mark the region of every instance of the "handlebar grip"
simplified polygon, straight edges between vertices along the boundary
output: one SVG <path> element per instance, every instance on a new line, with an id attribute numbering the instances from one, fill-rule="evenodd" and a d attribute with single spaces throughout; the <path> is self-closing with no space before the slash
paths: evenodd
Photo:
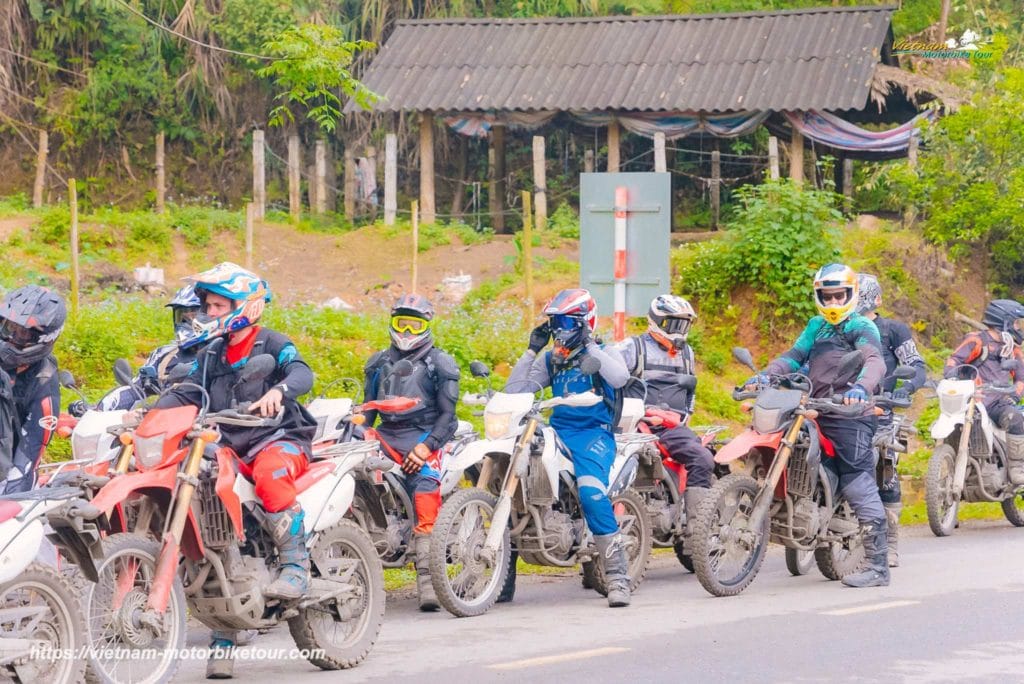
<path id="1" fill-rule="evenodd" d="M 735 388 L 732 393 L 732 398 L 737 401 L 748 399 L 756 398 L 761 393 L 758 391 L 751 391 L 745 390 L 741 388 Z"/>

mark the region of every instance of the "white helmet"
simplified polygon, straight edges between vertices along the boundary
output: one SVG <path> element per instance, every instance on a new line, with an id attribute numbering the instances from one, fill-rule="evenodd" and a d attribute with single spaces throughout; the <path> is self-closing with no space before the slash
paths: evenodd
<path id="1" fill-rule="evenodd" d="M 648 315 L 648 333 L 666 347 L 681 348 L 686 340 L 693 321 L 697 316 L 691 304 L 683 297 L 670 294 L 663 294 L 653 299 L 650 305 Z"/>

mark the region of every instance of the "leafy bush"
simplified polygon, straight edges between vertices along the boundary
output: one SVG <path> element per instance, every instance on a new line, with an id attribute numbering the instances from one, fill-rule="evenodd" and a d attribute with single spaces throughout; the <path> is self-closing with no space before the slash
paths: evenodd
<path id="1" fill-rule="evenodd" d="M 569 203 L 562 203 L 548 219 L 547 229 L 559 237 L 570 239 L 578 239 L 580 235 L 580 223 L 579 218 Z"/>

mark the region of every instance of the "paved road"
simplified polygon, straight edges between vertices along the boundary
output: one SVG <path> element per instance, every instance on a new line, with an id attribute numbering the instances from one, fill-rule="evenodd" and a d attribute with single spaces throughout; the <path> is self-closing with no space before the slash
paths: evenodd
<path id="1" fill-rule="evenodd" d="M 825 580 L 815 571 L 802 578 L 788 575 L 780 549 L 774 546 L 755 582 L 738 598 L 712 598 L 671 557 L 657 557 L 631 608 L 612 611 L 596 593 L 581 589 L 575 577 L 532 577 L 521 583 L 515 603 L 499 606 L 479 618 L 457 619 L 445 614 L 419 614 L 411 597 L 389 601 L 385 625 L 375 649 L 361 666 L 347 673 L 322 673 L 304 661 L 238 662 L 235 675 L 247 682 L 303 683 L 332 681 L 445 683 L 478 682 L 745 682 L 1024 682 L 1024 532 L 1004 523 L 966 524 L 951 538 L 935 539 L 925 526 L 911 529 L 904 537 L 902 561 L 889 588 L 853 590 Z M 287 628 L 279 628 L 255 641 L 257 647 L 292 648 Z M 201 681 L 206 664 L 184 662 L 176 681 Z M 206 645 L 206 632 L 198 625 L 189 633 L 189 645 Z"/>

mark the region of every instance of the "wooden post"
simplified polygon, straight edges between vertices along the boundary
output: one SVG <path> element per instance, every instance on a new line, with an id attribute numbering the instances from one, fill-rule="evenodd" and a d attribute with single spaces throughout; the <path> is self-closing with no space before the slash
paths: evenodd
<path id="1" fill-rule="evenodd" d="M 418 201 L 414 200 L 411 204 L 412 236 L 412 263 L 411 286 L 411 292 L 416 294 L 418 286 L 418 244 L 419 222 L 419 212 Z"/>
<path id="2" fill-rule="evenodd" d="M 779 166 L 779 156 L 778 139 L 774 136 L 770 136 L 768 142 L 769 166 L 769 176 L 771 180 L 778 180 L 780 175 Z"/>
<path id="3" fill-rule="evenodd" d="M 493 125 L 490 134 L 489 163 L 490 172 L 489 207 L 492 219 L 492 225 L 496 234 L 505 232 L 504 204 L 503 200 L 505 193 L 505 127 L 501 125 Z"/>
<path id="4" fill-rule="evenodd" d="M 156 200 L 155 209 L 157 213 L 163 213 L 165 210 L 165 132 L 159 131 L 156 136 L 156 148 L 155 152 L 156 158 Z"/>
<path id="5" fill-rule="evenodd" d="M 711 154 L 711 185 L 710 189 L 711 211 L 711 221 L 713 230 L 717 230 L 719 226 L 720 214 L 720 193 L 721 183 L 720 150 L 714 150 Z"/>
<path id="6" fill-rule="evenodd" d="M 590 148 L 587 148 L 584 153 L 584 172 L 589 173 L 594 172 L 594 150 Z"/>
<path id="7" fill-rule="evenodd" d="M 254 232 L 255 215 L 256 213 L 254 203 L 247 203 L 245 209 L 245 258 L 246 268 L 251 271 L 253 267 L 253 254 Z"/>
<path id="8" fill-rule="evenodd" d="M 534 136 L 532 145 L 533 159 L 534 190 L 535 194 L 536 226 L 538 231 L 546 230 L 547 214 L 546 181 L 546 172 L 545 155 L 546 151 L 545 140 L 544 136 Z"/>
<path id="9" fill-rule="evenodd" d="M 525 283 L 526 317 L 527 328 L 532 324 L 533 316 L 533 277 L 532 244 L 531 197 L 529 191 L 522 191 L 523 215 L 522 250 L 524 285 Z"/>
<path id="10" fill-rule="evenodd" d="M 436 223 L 434 151 L 433 129 L 434 117 L 432 112 L 420 112 L 420 204 L 423 222 L 427 224 Z"/>
<path id="11" fill-rule="evenodd" d="M 316 168 L 315 163 L 312 163 L 307 166 L 307 180 L 308 203 L 311 210 L 314 214 L 318 203 L 317 198 Z"/>
<path id="12" fill-rule="evenodd" d="M 265 164 L 264 131 L 256 128 L 253 132 L 253 145 L 252 149 L 253 165 L 253 202 L 255 206 L 255 219 L 263 220 L 265 210 Z"/>
<path id="13" fill-rule="evenodd" d="M 358 186 L 356 175 L 356 164 L 354 156 L 354 152 L 349 145 L 346 145 L 343 153 L 344 167 L 343 190 L 344 188 L 344 213 L 346 220 L 350 221 L 354 220 L 356 207 L 356 197 Z"/>
<path id="14" fill-rule="evenodd" d="M 288 137 L 288 172 L 289 194 L 289 212 L 293 221 L 297 223 L 301 217 L 301 175 L 300 171 L 301 165 L 300 140 L 298 134 L 294 133 Z"/>
<path id="15" fill-rule="evenodd" d="M 451 211 L 450 212 L 453 219 L 461 220 L 464 206 L 465 196 L 465 180 L 468 163 L 468 147 L 467 138 L 462 135 L 456 134 L 456 160 L 455 179 L 452 195 Z"/>
<path id="16" fill-rule="evenodd" d="M 919 140 L 916 135 L 912 135 L 909 142 L 908 149 L 907 163 L 910 170 L 916 173 Z M 904 210 L 903 221 L 904 228 L 912 225 L 916 218 L 916 212 L 912 202 L 908 200 Z"/>
<path id="17" fill-rule="evenodd" d="M 315 214 L 322 215 L 327 211 L 326 167 L 326 144 L 324 140 L 316 140 L 314 148 L 315 182 L 316 184 L 316 203 Z"/>
<path id="18" fill-rule="evenodd" d="M 70 210 L 70 238 L 71 260 L 71 311 L 73 317 L 77 317 L 79 309 L 79 282 L 80 278 L 79 267 L 79 232 L 78 209 L 76 179 L 70 178 L 68 182 L 68 187 Z"/>
<path id="19" fill-rule="evenodd" d="M 790 149 L 790 178 L 798 185 L 802 185 L 804 180 L 804 138 L 802 134 L 793 128 Z"/>
<path id="20" fill-rule="evenodd" d="M 842 179 L 844 202 L 844 211 L 848 214 L 852 213 L 853 207 L 853 194 L 854 190 L 853 183 L 853 159 L 849 157 L 844 156 L 842 164 L 842 171 L 841 175 Z"/>
<path id="21" fill-rule="evenodd" d="M 950 13 L 950 0 L 941 0 L 940 17 L 938 27 L 938 43 L 945 43 L 946 39 L 949 13 Z"/>
<path id="22" fill-rule="evenodd" d="M 611 173 L 615 173 L 619 172 L 620 160 L 620 127 L 618 121 L 612 121 L 607 128 L 607 146 L 608 150 L 607 157 L 607 172 Z"/>
<path id="23" fill-rule="evenodd" d="M 397 212 L 397 136 L 393 133 L 387 133 L 385 141 L 384 201 L 384 225 L 394 225 Z"/>
<path id="24" fill-rule="evenodd" d="M 659 131 L 654 134 L 654 168 L 655 172 L 662 173 L 667 172 L 666 147 L 665 133 Z"/>
<path id="25" fill-rule="evenodd" d="M 39 208 L 43 206 L 43 196 L 45 188 L 45 184 L 48 152 L 48 134 L 46 130 L 40 130 L 38 143 L 36 172 L 33 193 L 33 208 Z"/>

